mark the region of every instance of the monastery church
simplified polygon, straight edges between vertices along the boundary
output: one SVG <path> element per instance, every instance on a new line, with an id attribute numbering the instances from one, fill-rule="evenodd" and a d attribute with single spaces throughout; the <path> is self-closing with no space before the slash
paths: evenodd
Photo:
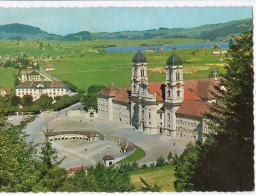
<path id="1" fill-rule="evenodd" d="M 166 78 L 165 82 L 159 83 L 148 83 L 147 67 L 148 67 L 146 58 L 142 52 L 138 51 L 134 56 L 132 60 L 132 68 L 131 87 L 122 88 L 118 88 L 113 85 L 103 89 L 99 92 L 97 97 L 98 109 L 98 117 L 102 119 L 116 121 L 123 123 L 131 124 L 136 129 L 143 132 L 153 134 L 163 134 L 172 136 L 185 138 L 194 141 L 198 140 L 203 142 L 205 138 L 203 134 L 208 133 L 207 119 L 204 113 L 209 112 L 209 105 L 216 100 L 211 91 L 217 92 L 215 91 L 214 86 L 219 85 L 217 69 L 214 67 L 213 74 L 213 78 L 190 80 L 183 81 L 183 67 L 181 58 L 174 53 L 167 59 L 166 66 Z"/>

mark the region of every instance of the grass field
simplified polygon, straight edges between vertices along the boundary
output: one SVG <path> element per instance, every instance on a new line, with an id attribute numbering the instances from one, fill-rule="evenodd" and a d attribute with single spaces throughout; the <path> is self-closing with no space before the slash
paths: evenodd
<path id="1" fill-rule="evenodd" d="M 0 87 L 9 87 L 13 89 L 14 89 L 14 81 L 15 79 L 14 74 L 15 76 L 18 72 L 18 70 L 13 68 L 3 68 L 5 69 L 0 69 Z"/>
<path id="2" fill-rule="evenodd" d="M 144 179 L 148 184 L 152 185 L 156 184 L 161 187 L 161 191 L 164 192 L 172 192 L 176 190 L 174 190 L 175 174 L 175 166 L 173 165 L 165 165 L 167 166 L 159 167 L 155 167 L 137 170 L 132 172 L 130 175 L 131 175 L 131 182 L 135 187 L 135 191 L 139 191 L 140 188 L 143 187 L 143 183 L 140 181 L 140 177 Z"/>
<path id="3" fill-rule="evenodd" d="M 135 162 L 135 161 L 140 159 L 144 157 L 145 155 L 145 151 L 139 147 L 137 146 L 136 145 L 136 149 L 135 153 L 134 153 L 131 155 L 118 162 L 119 163 L 126 163 Z"/>
<path id="4" fill-rule="evenodd" d="M 167 43 L 172 42 L 176 44 L 190 44 L 211 43 L 206 41 L 187 38 L 178 39 L 173 38 L 171 39 L 160 39 L 138 40 L 107 40 L 76 42 L 42 41 L 38 41 L 38 44 L 33 44 L 28 41 L 23 41 L 23 45 L 17 45 L 17 41 L 0 41 L 0 56 L 8 55 L 19 56 L 21 51 L 36 57 L 41 56 L 46 57 L 50 55 L 54 57 L 61 56 L 61 59 L 46 63 L 39 62 L 39 66 L 44 66 L 47 64 L 53 64 L 56 66 L 56 70 L 49 73 L 61 80 L 66 80 L 76 85 L 80 88 L 86 90 L 91 85 L 101 85 L 110 86 L 112 80 L 117 87 L 123 87 L 130 86 L 131 72 L 131 62 L 135 52 L 94 52 L 94 48 L 103 48 L 109 45 L 124 46 L 134 46 L 144 43 L 151 45 L 171 45 Z M 198 70 L 188 74 L 184 74 L 184 79 L 191 79 L 204 78 L 208 77 L 215 63 L 218 68 L 220 73 L 225 71 L 223 65 L 217 65 L 226 63 L 226 61 L 218 62 L 218 56 L 214 56 L 210 53 L 215 49 L 200 49 L 193 56 L 192 52 L 198 49 L 180 49 L 175 52 L 181 57 L 184 62 L 184 67 L 190 67 L 207 66 L 210 68 L 206 70 Z M 160 52 L 144 52 L 148 63 L 148 68 L 154 68 L 161 67 L 165 68 L 166 60 L 173 53 L 170 51 L 164 51 Z M 0 86 L 13 86 L 12 81 L 10 77 L 13 77 L 13 73 L 9 71 L 0 70 L 0 75 L 5 75 L 0 81 Z M 165 73 L 153 72 L 155 73 L 149 73 L 149 82 L 163 82 L 165 79 Z M 39 49 L 39 42 L 44 43 L 44 50 Z"/>

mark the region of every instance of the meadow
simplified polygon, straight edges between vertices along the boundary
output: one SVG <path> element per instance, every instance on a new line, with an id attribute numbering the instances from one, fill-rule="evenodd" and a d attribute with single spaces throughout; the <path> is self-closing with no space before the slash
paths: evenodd
<path id="1" fill-rule="evenodd" d="M 39 65 L 44 67 L 47 64 L 54 64 L 57 70 L 48 73 L 61 80 L 65 80 L 69 81 L 80 88 L 85 90 L 92 85 L 102 85 L 109 86 L 113 81 L 115 86 L 120 87 L 130 86 L 131 82 L 131 61 L 136 52 L 98 52 L 97 49 L 102 49 L 112 45 L 121 46 L 134 46 L 142 44 L 155 45 L 168 45 L 168 43 L 183 44 L 196 44 L 213 43 L 208 41 L 186 38 L 171 38 L 169 39 L 158 39 L 136 40 L 101 40 L 95 41 L 73 42 L 47 41 L 38 41 L 33 43 L 29 41 L 22 41 L 22 45 L 18 45 L 16 41 L 0 41 L 0 56 L 10 55 L 15 56 L 20 55 L 21 51 L 34 57 L 42 56 L 44 58 L 50 56 L 55 57 L 60 55 L 60 59 L 47 62 L 39 62 Z M 227 61 L 218 61 L 218 56 L 214 56 L 210 53 L 217 50 L 213 49 L 201 48 L 203 49 L 182 49 L 176 50 L 176 54 L 180 56 L 184 63 L 184 79 L 190 79 L 205 78 L 209 76 L 214 65 L 215 64 L 218 68 L 220 73 L 224 72 L 223 64 Z M 148 69 L 156 68 L 156 69 L 160 67 L 165 68 L 166 60 L 174 51 L 160 51 L 158 52 L 143 52 L 147 59 L 148 65 Z M 0 81 L 0 87 L 13 87 L 13 80 L 14 82 L 13 72 L 2 69 L 0 71 L 0 75 L 5 75 Z M 165 79 L 165 72 L 149 71 L 149 82 L 163 82 Z M 40 43 L 42 43 L 43 47 L 40 48 Z M 201 67 L 208 67 L 205 69 Z"/>
<path id="2" fill-rule="evenodd" d="M 140 188 L 144 186 L 140 180 L 140 178 L 143 178 L 147 183 L 151 185 L 155 185 L 155 184 L 161 187 L 161 192 L 173 192 L 175 191 L 174 187 L 175 177 L 175 166 L 173 165 L 166 165 L 162 167 L 151 167 L 144 169 L 134 170 L 136 171 L 131 172 L 131 183 L 135 186 L 135 190 L 133 191 L 139 191 Z"/>

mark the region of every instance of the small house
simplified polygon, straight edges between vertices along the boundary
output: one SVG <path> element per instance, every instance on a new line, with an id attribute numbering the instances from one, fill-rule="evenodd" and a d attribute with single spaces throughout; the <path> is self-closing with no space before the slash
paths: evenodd
<path id="1" fill-rule="evenodd" d="M 7 95 L 11 95 L 12 88 L 0 88 L 0 95 L 3 96 Z"/>
<path id="2" fill-rule="evenodd" d="M 53 64 L 49 64 L 45 66 L 45 70 L 47 71 L 51 71 L 55 70 L 55 66 Z"/>

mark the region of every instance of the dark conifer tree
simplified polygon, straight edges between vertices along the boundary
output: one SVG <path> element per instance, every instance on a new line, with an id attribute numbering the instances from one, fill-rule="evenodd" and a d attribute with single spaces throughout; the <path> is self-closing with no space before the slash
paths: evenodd
<path id="1" fill-rule="evenodd" d="M 214 114 L 210 115 L 209 116 L 212 122 L 213 133 L 209 135 L 205 143 L 200 150 L 199 160 L 193 178 L 194 190 L 201 191 L 249 191 L 254 189 L 254 165 L 253 156 L 254 146 L 253 141 L 254 133 L 253 118 L 254 120 L 253 111 L 253 53 L 252 48 L 253 44 L 252 37 L 252 33 L 247 33 L 241 34 L 241 38 L 235 38 L 237 44 L 232 45 L 229 51 L 232 58 L 228 63 L 224 77 L 221 81 L 221 87 L 215 87 L 222 95 L 217 96 L 219 103 L 214 105 L 211 109 Z"/>

